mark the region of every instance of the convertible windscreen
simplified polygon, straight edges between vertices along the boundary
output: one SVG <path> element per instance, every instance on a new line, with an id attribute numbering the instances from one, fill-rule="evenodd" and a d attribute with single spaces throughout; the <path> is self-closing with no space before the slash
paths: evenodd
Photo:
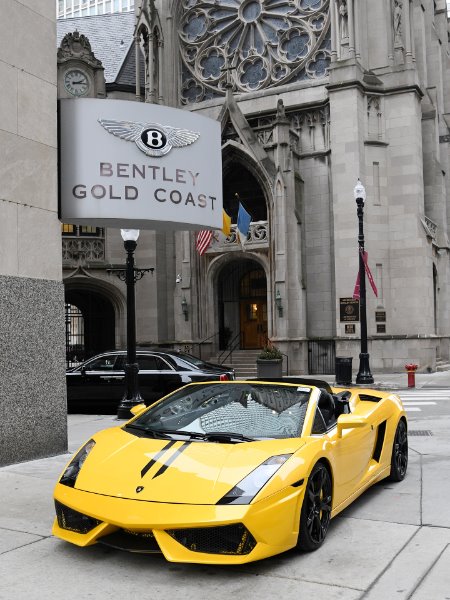
<path id="1" fill-rule="evenodd" d="M 206 441 L 227 441 L 234 442 L 265 438 L 284 438 L 297 437 L 301 434 L 311 389 L 273 384 L 259 384 L 255 385 L 247 383 L 219 384 L 208 384 L 195 385 L 175 392 L 126 427 L 128 431 L 138 430 L 163 437 L 173 434 L 190 436 L 193 440 Z"/>

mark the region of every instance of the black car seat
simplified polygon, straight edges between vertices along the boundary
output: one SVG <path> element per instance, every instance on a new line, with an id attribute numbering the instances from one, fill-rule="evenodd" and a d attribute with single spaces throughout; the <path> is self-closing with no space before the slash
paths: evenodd
<path id="1" fill-rule="evenodd" d="M 333 395 L 335 409 L 335 413 L 336 419 L 342 414 L 346 414 L 350 413 L 350 406 L 349 402 L 351 395 L 350 391 L 346 390 Z"/>
<path id="2" fill-rule="evenodd" d="M 336 422 L 335 405 L 332 395 L 322 388 L 321 391 L 318 403 L 318 407 L 321 412 L 325 422 L 327 429 L 331 426 Z"/>

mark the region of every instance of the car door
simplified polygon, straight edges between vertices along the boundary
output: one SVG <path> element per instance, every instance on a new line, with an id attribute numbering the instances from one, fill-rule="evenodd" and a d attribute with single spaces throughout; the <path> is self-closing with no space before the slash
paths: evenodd
<path id="1" fill-rule="evenodd" d="M 372 457 L 375 444 L 376 433 L 375 429 L 370 423 L 365 426 L 344 430 L 341 439 L 337 435 L 337 426 L 330 433 L 330 440 L 334 448 L 333 452 L 335 465 L 335 502 L 337 504 L 345 500 L 361 487 L 367 478 L 370 462 Z"/>
<path id="2" fill-rule="evenodd" d="M 166 361 L 157 355 L 147 354 L 138 354 L 137 359 L 139 367 L 139 386 L 141 395 L 147 405 L 152 403 L 181 386 L 181 377 L 173 367 Z"/>
<path id="3" fill-rule="evenodd" d="M 318 406 L 317 408 L 312 433 L 318 435 L 323 435 L 326 440 L 330 442 L 329 450 L 333 469 L 334 491 L 333 506 L 337 506 L 348 498 L 363 485 L 367 475 L 374 448 L 376 433 L 372 425 L 368 424 L 364 426 L 350 429 L 345 429 L 341 438 L 338 438 L 337 431 L 336 418 L 331 423 L 327 422 L 327 418 L 323 416 Z"/>
<path id="4" fill-rule="evenodd" d="M 107 354 L 95 358 L 85 363 L 76 371 L 67 373 L 66 377 L 68 390 L 68 399 L 70 407 L 76 409 L 77 404 L 81 407 L 90 405 L 99 407 L 106 406 L 113 409 L 121 399 L 124 393 L 124 372 L 121 368 L 121 355 Z"/>

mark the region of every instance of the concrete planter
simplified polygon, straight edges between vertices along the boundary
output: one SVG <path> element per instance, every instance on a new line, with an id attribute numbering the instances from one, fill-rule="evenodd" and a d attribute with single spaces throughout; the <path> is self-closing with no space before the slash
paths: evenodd
<path id="1" fill-rule="evenodd" d="M 256 361 L 257 367 L 257 378 L 282 378 L 282 359 L 259 359 L 259 357 Z"/>

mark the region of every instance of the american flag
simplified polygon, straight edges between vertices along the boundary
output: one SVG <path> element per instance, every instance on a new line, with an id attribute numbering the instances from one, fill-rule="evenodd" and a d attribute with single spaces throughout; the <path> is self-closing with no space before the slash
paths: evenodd
<path id="1" fill-rule="evenodd" d="M 213 234 L 212 230 L 202 230 L 197 233 L 196 238 L 196 248 L 201 257 L 205 253 L 209 246 L 210 245 Z"/>

